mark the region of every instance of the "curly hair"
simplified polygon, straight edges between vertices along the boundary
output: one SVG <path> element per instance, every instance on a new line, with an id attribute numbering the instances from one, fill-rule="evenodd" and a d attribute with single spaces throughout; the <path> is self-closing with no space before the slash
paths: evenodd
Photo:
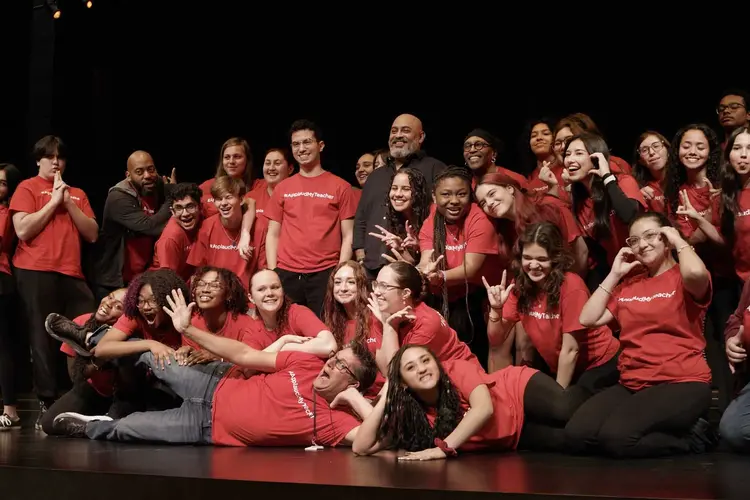
<path id="1" fill-rule="evenodd" d="M 738 136 L 742 134 L 750 134 L 750 127 L 745 126 L 736 128 L 728 139 L 726 147 L 724 151 L 721 172 L 722 179 L 721 184 L 722 193 L 721 214 L 721 232 L 726 240 L 727 246 L 732 247 L 736 239 L 735 223 L 736 215 L 739 210 L 739 204 L 737 198 L 743 189 L 743 184 L 739 175 L 731 164 L 730 159 L 730 155 Z"/>
<path id="2" fill-rule="evenodd" d="M 245 288 L 237 275 L 228 269 L 211 266 L 203 266 L 195 271 L 190 280 L 191 292 L 190 296 L 193 301 L 196 301 L 196 296 L 197 282 L 209 272 L 215 272 L 224 286 L 224 293 L 225 293 L 223 306 L 228 313 L 231 313 L 233 318 L 236 318 L 238 314 L 245 314 L 249 306 L 249 302 Z M 199 307 L 197 310 L 198 315 L 203 315 L 203 310 Z"/>
<path id="3" fill-rule="evenodd" d="M 344 267 L 349 267 L 353 270 L 356 283 L 357 291 L 354 301 L 355 320 L 355 332 L 354 339 L 364 341 L 369 334 L 369 319 L 367 277 L 362 266 L 352 260 L 348 260 L 337 265 L 331 273 L 329 277 L 324 301 L 322 318 L 325 325 L 329 327 L 338 345 L 341 346 L 345 340 L 348 317 L 344 306 L 335 299 L 333 291 L 337 272 Z"/>
<path id="4" fill-rule="evenodd" d="M 186 299 L 191 296 L 188 286 L 184 280 L 173 270 L 166 268 L 155 270 L 148 270 L 136 276 L 129 284 L 123 305 L 125 316 L 131 319 L 139 317 L 140 313 L 138 308 L 139 294 L 141 289 L 148 284 L 151 287 L 154 298 L 160 310 L 164 307 L 168 305 L 167 296 L 171 296 L 172 290 L 178 289 L 182 291 L 183 295 Z"/>
<path id="5" fill-rule="evenodd" d="M 574 263 L 574 259 L 567 249 L 561 233 L 557 226 L 549 222 L 541 222 L 527 226 L 525 231 L 520 234 L 515 246 L 513 266 L 516 272 L 516 285 L 512 292 L 518 299 L 517 309 L 521 313 L 526 314 L 531 310 L 539 295 L 542 294 L 546 296 L 547 306 L 547 312 L 552 312 L 559 306 L 561 289 L 565 275 L 572 267 Z M 522 260 L 525 245 L 536 244 L 545 249 L 552 266 L 550 273 L 541 283 L 534 283 L 523 270 Z"/>
<path id="6" fill-rule="evenodd" d="M 451 165 L 436 175 L 433 182 L 433 193 L 436 194 L 442 181 L 452 178 L 458 178 L 463 180 L 468 184 L 470 195 L 470 203 L 475 200 L 472 188 L 473 175 L 471 171 L 468 167 L 460 167 Z M 432 257 L 433 261 L 441 255 L 445 255 L 446 251 L 446 245 L 447 231 L 445 218 L 438 208 L 436 208 L 433 221 L 433 250 Z M 448 289 L 444 283 L 442 289 L 442 305 L 441 312 L 446 321 L 449 316 Z M 445 271 L 445 257 L 437 265 L 438 270 Z"/>
<path id="7" fill-rule="evenodd" d="M 706 176 L 711 183 L 715 185 L 720 181 L 719 172 L 721 157 L 721 148 L 717 135 L 711 128 L 704 124 L 691 124 L 684 127 L 677 132 L 671 144 L 672 155 L 668 164 L 666 175 L 665 200 L 674 215 L 680 203 L 679 196 L 679 190 L 687 181 L 687 172 L 679 157 L 680 148 L 683 137 L 688 131 L 697 130 L 703 133 L 709 143 L 709 155 L 703 167 L 706 171 Z"/>
<path id="8" fill-rule="evenodd" d="M 190 197 L 194 202 L 200 206 L 202 196 L 202 192 L 197 184 L 184 182 L 176 184 L 172 190 L 169 193 L 167 197 L 167 202 L 170 207 L 176 202 L 188 197 Z"/>
<path id="9" fill-rule="evenodd" d="M 452 382 L 445 372 L 441 363 L 431 350 L 425 346 L 410 344 L 405 344 L 395 354 L 389 364 L 388 377 L 389 384 L 383 418 L 378 431 L 378 440 L 390 449 L 403 449 L 409 451 L 416 451 L 434 447 L 435 438 L 444 439 L 454 430 L 461 420 L 460 407 L 460 397 Z M 401 360 L 405 352 L 412 348 L 421 348 L 427 351 L 437 364 L 439 370 L 437 414 L 433 428 L 430 424 L 425 413 L 425 405 L 412 390 L 407 387 L 401 376 Z"/>
<path id="10" fill-rule="evenodd" d="M 612 208 L 610 198 L 606 192 L 602 178 L 594 174 L 591 181 L 590 192 L 581 181 L 572 183 L 571 190 L 572 211 L 577 218 L 587 199 L 591 198 L 593 202 L 594 221 L 593 234 L 597 240 L 603 240 L 611 237 L 611 232 L 609 227 L 610 219 L 610 213 Z M 581 140 L 589 154 L 600 152 L 608 163 L 610 159 L 609 147 L 601 136 L 585 132 L 567 139 L 564 149 L 563 157 L 573 142 L 577 140 Z"/>
<path id="11" fill-rule="evenodd" d="M 669 163 L 672 155 L 670 142 L 668 141 L 666 137 L 657 131 L 652 130 L 648 130 L 639 135 L 634 148 L 634 154 L 632 162 L 632 173 L 637 182 L 639 187 L 643 187 L 655 180 L 655 179 L 651 172 L 643 162 L 641 158 L 639 149 L 642 142 L 650 136 L 656 137 L 663 145 L 667 151 L 667 166 Z"/>
<path id="12" fill-rule="evenodd" d="M 412 214 L 408 221 L 418 236 L 424 220 L 428 217 L 431 203 L 432 203 L 427 187 L 427 183 L 423 174 L 419 171 L 413 168 L 405 167 L 395 172 L 391 177 L 390 185 L 392 185 L 396 175 L 405 174 L 408 178 L 411 190 L 411 202 Z M 386 196 L 387 215 L 388 225 L 391 232 L 400 237 L 405 238 L 407 233 L 405 226 L 406 221 L 403 213 L 395 210 L 390 200 L 390 189 Z"/>

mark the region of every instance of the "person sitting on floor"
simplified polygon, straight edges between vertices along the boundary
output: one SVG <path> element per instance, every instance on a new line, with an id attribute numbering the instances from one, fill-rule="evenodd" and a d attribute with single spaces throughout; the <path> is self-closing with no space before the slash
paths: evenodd
<path id="1" fill-rule="evenodd" d="M 50 335 L 57 340 L 63 342 L 60 350 L 69 356 L 67 362 L 69 376 L 73 384 L 73 388 L 57 400 L 44 414 L 41 421 L 43 431 L 47 434 L 52 434 L 52 422 L 58 414 L 71 411 L 82 413 L 106 414 L 113 416 L 113 407 L 116 369 L 110 364 L 98 362 L 83 348 L 84 355 L 78 355 L 75 349 L 54 332 L 50 325 L 59 322 L 56 318 L 61 316 L 54 313 L 49 315 L 45 325 Z M 127 289 L 122 288 L 113 291 L 101 300 L 99 307 L 94 313 L 81 315 L 72 320 L 72 324 L 86 332 L 96 332 L 104 325 L 111 326 L 122 316 L 124 308 L 123 304 Z"/>

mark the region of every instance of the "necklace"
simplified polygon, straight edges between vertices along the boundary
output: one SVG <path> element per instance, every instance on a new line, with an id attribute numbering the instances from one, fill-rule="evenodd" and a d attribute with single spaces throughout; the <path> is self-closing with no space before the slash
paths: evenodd
<path id="1" fill-rule="evenodd" d="M 305 451 L 316 451 L 324 449 L 324 447 L 317 444 L 317 427 L 316 423 L 317 411 L 317 394 L 314 388 L 313 390 L 313 434 L 312 445 L 305 448 Z"/>
<path id="2" fill-rule="evenodd" d="M 448 225 L 446 223 L 446 234 L 451 236 L 454 242 L 458 242 L 461 229 L 459 227 L 455 234 L 450 230 Z"/>
<path id="3" fill-rule="evenodd" d="M 237 247 L 238 241 L 240 236 L 239 231 L 236 237 L 232 238 L 228 232 L 226 227 L 220 221 L 220 224 L 224 233 L 227 238 L 231 243 L 233 247 Z"/>

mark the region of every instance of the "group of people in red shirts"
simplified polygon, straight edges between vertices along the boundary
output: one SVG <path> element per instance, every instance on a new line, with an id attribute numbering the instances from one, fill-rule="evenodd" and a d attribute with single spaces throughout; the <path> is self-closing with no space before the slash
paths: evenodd
<path id="1" fill-rule="evenodd" d="M 706 452 L 723 439 L 736 451 L 750 450 L 750 384 L 737 394 L 732 385 L 745 368 L 750 291 L 740 293 L 746 277 L 743 191 L 750 178 L 750 133 L 745 93 L 733 91 L 722 96 L 717 109 L 727 140 L 723 141 L 706 124 L 687 124 L 669 141 L 658 131 L 644 131 L 635 144 L 632 163 L 613 156 L 591 117 L 577 112 L 556 122 L 536 120 L 527 129 L 531 162 L 526 171 L 496 165 L 501 141 L 482 128 L 468 132 L 463 145 L 465 165 L 448 167 L 422 150 L 426 135 L 418 117 L 400 114 L 391 125 L 387 150 L 364 154 L 357 163 L 358 189 L 322 167 L 323 133 L 315 123 L 299 119 L 289 130 L 290 147 L 269 150 L 263 160 L 263 179 L 253 180 L 250 145 L 236 137 L 223 144 L 215 176 L 199 186 L 159 175 L 148 152 L 136 151 L 128 160 L 127 178 L 110 189 L 100 229 L 83 192 L 64 184 L 65 144 L 51 135 L 36 143 L 39 176 L 22 182 L 6 167 L 8 205 L 0 215 L 9 287 L 15 285 L 28 327 L 41 412 L 37 425 L 48 434 L 110 440 L 262 446 L 349 446 L 362 456 L 388 449 L 403 450 L 400 461 L 444 459 L 463 451 L 524 449 L 634 457 Z M 100 254 L 90 289 L 80 266 L 80 240 L 95 242 Z M 73 389 L 57 398 L 54 349 L 66 352 Z M 11 376 L 0 379 L 5 407 L 0 425 L 17 429 Z M 713 388 L 718 389 L 723 416 L 718 427 L 708 422 Z M 13 361 L 0 357 L 1 374 Z"/>

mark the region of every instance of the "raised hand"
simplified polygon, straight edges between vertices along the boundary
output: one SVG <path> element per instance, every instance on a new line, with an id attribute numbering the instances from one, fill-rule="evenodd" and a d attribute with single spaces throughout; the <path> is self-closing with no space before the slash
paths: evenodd
<path id="1" fill-rule="evenodd" d="M 692 219 L 697 219 L 701 217 L 701 216 L 693 206 L 691 203 L 686 190 L 682 190 L 679 192 L 680 202 L 676 211 L 676 215 L 684 215 Z"/>
<path id="2" fill-rule="evenodd" d="M 652 200 L 655 198 L 655 194 L 653 188 L 649 186 L 647 186 L 640 189 L 641 193 L 643 196 L 645 200 Z"/>
<path id="3" fill-rule="evenodd" d="M 171 298 L 168 294 L 166 298 L 169 307 L 163 307 L 163 311 L 171 317 L 175 330 L 181 334 L 185 332 L 191 324 L 192 312 L 196 305 L 194 301 L 187 305 L 182 292 L 179 288 L 171 291 Z"/>
<path id="4" fill-rule="evenodd" d="M 395 248 L 391 248 L 390 251 L 395 257 L 388 254 L 381 254 L 382 257 L 390 263 L 401 261 L 414 265 L 416 264 L 415 260 L 409 251 L 405 249 L 399 250 Z"/>
<path id="5" fill-rule="evenodd" d="M 607 175 L 611 173 L 611 171 L 609 167 L 609 163 L 602 153 L 596 152 L 590 155 L 590 157 L 594 166 L 589 172 L 590 175 L 597 175 L 602 178 Z"/>
<path id="6" fill-rule="evenodd" d="M 70 201 L 69 187 L 62 179 L 59 171 L 54 174 L 53 189 L 51 197 L 54 204 L 59 205 Z"/>
<path id="7" fill-rule="evenodd" d="M 388 316 L 386 312 L 381 311 L 376 298 L 376 297 L 373 291 L 368 298 L 368 307 L 372 313 L 374 317 L 382 323 L 386 323 L 385 322 Z"/>
<path id="8" fill-rule="evenodd" d="M 491 286 L 483 275 L 482 280 L 486 288 L 488 297 L 489 304 L 492 309 L 502 309 L 516 283 L 512 283 L 506 287 L 507 271 L 504 270 L 502 276 L 500 285 Z"/>
<path id="9" fill-rule="evenodd" d="M 410 249 L 419 250 L 419 241 L 418 236 L 415 232 L 413 226 L 406 220 L 405 227 L 407 235 L 405 239 L 401 243 L 402 248 L 406 249 Z"/>
<path id="10" fill-rule="evenodd" d="M 549 186 L 552 187 L 558 185 L 559 183 L 557 178 L 548 166 L 552 163 L 548 161 L 544 161 L 540 170 L 539 175 L 539 179 Z"/>
<path id="11" fill-rule="evenodd" d="M 666 239 L 669 244 L 674 248 L 678 248 L 686 243 L 676 228 L 669 226 L 662 226 L 659 231 Z"/>
<path id="12" fill-rule="evenodd" d="M 392 328 L 396 329 L 405 321 L 415 321 L 416 317 L 411 306 L 406 306 L 406 307 L 394 313 L 388 317 L 386 321 Z"/>
<path id="13" fill-rule="evenodd" d="M 171 173 L 171 177 L 163 176 L 162 175 L 162 179 L 165 184 L 176 184 L 177 182 L 176 173 L 176 169 L 177 168 L 173 167 Z"/>
<path id="14" fill-rule="evenodd" d="M 402 239 L 398 236 L 378 225 L 374 226 L 383 234 L 379 234 L 374 232 L 367 233 L 371 236 L 375 237 L 379 239 L 387 246 L 392 249 L 401 249 Z"/>
<path id="15" fill-rule="evenodd" d="M 629 273 L 638 266 L 642 265 L 635 257 L 635 255 L 631 249 L 627 247 L 622 247 L 618 253 L 611 267 L 611 272 L 614 273 L 621 278 Z"/>
<path id="16" fill-rule="evenodd" d="M 723 190 L 714 188 L 710 180 L 706 177 L 705 179 L 704 177 L 704 184 L 708 186 L 709 188 L 710 198 L 712 199 L 718 196 L 723 192 L 721 191 Z"/>

